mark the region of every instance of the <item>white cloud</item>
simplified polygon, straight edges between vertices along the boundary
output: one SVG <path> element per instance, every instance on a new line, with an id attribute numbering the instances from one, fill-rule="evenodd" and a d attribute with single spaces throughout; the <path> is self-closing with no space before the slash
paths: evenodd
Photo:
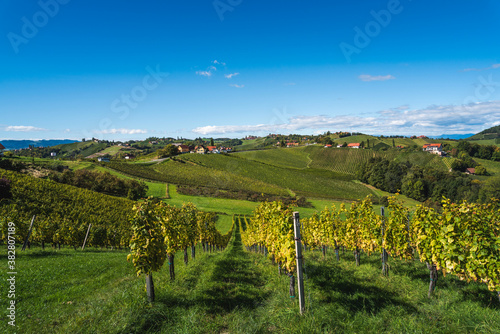
<path id="1" fill-rule="evenodd" d="M 64 132 L 64 133 L 68 133 L 72 131 L 68 128 L 69 129 L 65 129 Z"/>
<path id="2" fill-rule="evenodd" d="M 23 132 L 29 132 L 44 131 L 48 131 L 45 129 L 32 126 L 8 126 L 6 127 L 5 127 L 4 131 Z"/>
<path id="3" fill-rule="evenodd" d="M 375 81 L 384 81 L 388 80 L 395 79 L 395 77 L 391 75 L 387 75 L 383 76 L 379 75 L 380 76 L 374 76 L 366 74 L 359 75 L 359 79 L 366 82 Z"/>
<path id="4" fill-rule="evenodd" d="M 191 131 L 201 135 L 215 134 L 238 133 L 247 133 L 292 132 L 302 130 L 310 130 L 314 131 L 322 129 L 345 131 L 356 131 L 374 134 L 393 134 L 408 135 L 419 134 L 430 135 L 475 133 L 500 123 L 500 101 L 491 101 L 457 106 L 453 105 L 437 106 L 430 106 L 426 108 L 410 110 L 407 105 L 377 112 L 374 116 L 366 117 L 351 115 L 329 116 L 322 115 L 308 116 L 291 116 L 286 122 L 279 124 L 237 125 L 205 126 L 196 128 Z"/>
<path id="5" fill-rule="evenodd" d="M 229 86 L 237 88 L 241 88 L 245 87 L 245 85 L 231 84 Z"/>
<path id="6" fill-rule="evenodd" d="M 196 74 L 202 76 L 210 77 L 212 76 L 212 72 L 210 71 L 196 71 Z"/>
<path id="7" fill-rule="evenodd" d="M 483 68 L 467 68 L 461 71 L 464 71 L 462 72 L 475 71 L 482 71 L 487 70 L 500 68 L 500 63 L 495 63 L 497 64 L 492 64 L 491 66 Z"/>
<path id="8" fill-rule="evenodd" d="M 136 134 L 144 134 L 148 132 L 147 130 L 139 129 L 127 129 L 122 128 L 118 129 L 111 129 L 105 130 L 95 131 L 95 133 L 102 134 L 125 134 L 129 135 Z"/>
<path id="9" fill-rule="evenodd" d="M 225 62 L 221 62 L 216 60 L 213 60 L 212 63 L 217 64 L 224 66 L 227 64 Z"/>
<path id="10" fill-rule="evenodd" d="M 230 79 L 234 76 L 236 76 L 240 74 L 241 73 L 235 72 L 237 73 L 233 73 L 225 75 L 224 76 L 228 79 Z"/>

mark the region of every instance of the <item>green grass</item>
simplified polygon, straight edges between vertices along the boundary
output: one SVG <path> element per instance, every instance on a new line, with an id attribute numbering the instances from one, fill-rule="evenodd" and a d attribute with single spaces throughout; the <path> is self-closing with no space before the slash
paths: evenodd
<path id="1" fill-rule="evenodd" d="M 500 162 L 476 158 L 474 158 L 475 161 L 486 168 L 487 172 L 492 176 L 496 176 L 500 175 Z"/>
<path id="2" fill-rule="evenodd" d="M 170 199 L 163 200 L 168 204 L 181 207 L 183 203 L 191 202 L 200 210 L 205 211 L 220 212 L 231 216 L 235 214 L 251 214 L 258 205 L 258 203 L 254 202 L 239 200 L 194 196 L 185 195 L 177 193 L 177 188 L 175 185 L 169 184 L 169 193 Z"/>
<path id="3" fill-rule="evenodd" d="M 463 282 L 451 276 L 443 277 L 440 273 L 433 299 L 427 299 L 429 274 L 424 264 L 416 261 L 407 262 L 390 259 L 391 270 L 388 278 L 380 276 L 380 254 L 361 255 L 361 265 L 356 267 L 351 252 L 341 253 L 341 261 L 337 263 L 330 249 L 325 260 L 319 251 L 306 251 L 305 256 L 305 293 L 306 313 L 299 316 L 297 299 L 289 297 L 288 289 L 289 279 L 286 275 L 278 276 L 278 270 L 263 255 L 245 252 L 237 229 L 226 251 L 215 253 L 203 253 L 198 246 L 196 259 L 184 265 L 181 252 L 175 256 L 176 280 L 172 282 L 168 277 L 168 264 L 153 276 L 155 285 L 156 301 L 151 305 L 147 303 L 143 277 L 136 277 L 131 264 L 126 262 L 126 251 L 77 250 L 43 251 L 33 249 L 18 253 L 16 285 L 16 319 L 17 333 L 272 333 L 500 333 L 500 304 L 496 296 L 487 290 L 485 285 Z M 6 250 L 2 247 L 1 260 L 6 263 Z M 6 280 L 1 280 L 0 288 L 6 292 Z"/>

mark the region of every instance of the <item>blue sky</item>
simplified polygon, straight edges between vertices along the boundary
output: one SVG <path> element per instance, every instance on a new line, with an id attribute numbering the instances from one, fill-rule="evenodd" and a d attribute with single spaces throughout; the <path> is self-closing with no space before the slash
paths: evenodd
<path id="1" fill-rule="evenodd" d="M 100 138 L 114 140 L 143 139 L 151 136 L 194 137 L 240 137 L 251 134 L 284 133 L 316 134 L 326 131 L 357 131 L 372 134 L 434 135 L 458 133 L 474 133 L 500 123 L 500 4 L 495 0 L 459 1 L 390 0 L 386 1 L 205 0 L 167 1 L 108 1 L 46 0 L 26 2 L 6 0 L 0 6 L 0 139 Z"/>

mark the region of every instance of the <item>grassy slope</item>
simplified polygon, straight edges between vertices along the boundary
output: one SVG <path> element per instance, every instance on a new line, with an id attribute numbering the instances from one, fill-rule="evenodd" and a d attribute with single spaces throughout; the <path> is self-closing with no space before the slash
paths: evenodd
<path id="1" fill-rule="evenodd" d="M 305 147 L 296 147 L 292 148 L 283 148 L 268 150 L 249 151 L 237 153 L 234 155 L 242 157 L 246 159 L 258 161 L 264 163 L 281 167 L 290 168 L 295 168 L 300 169 L 307 168 L 311 160 L 308 157 L 309 153 L 305 151 Z"/>
<path id="2" fill-rule="evenodd" d="M 318 251 L 305 253 L 305 289 L 306 313 L 299 317 L 297 300 L 288 297 L 288 276 L 277 274 L 277 269 L 264 256 L 243 251 L 238 230 L 230 245 L 223 253 L 206 254 L 197 249 L 197 259 L 184 266 L 181 253 L 175 257 L 176 281 L 171 282 L 168 277 L 168 264 L 154 275 L 156 300 L 152 307 L 146 301 L 143 277 L 136 277 L 131 264 L 126 262 L 126 251 L 68 250 L 52 251 L 28 250 L 17 255 L 17 332 L 32 333 L 303 333 L 498 333 L 500 329 L 500 306 L 497 299 L 484 285 L 462 282 L 452 276 L 439 277 L 434 299 L 427 299 L 428 272 L 424 265 L 418 261 L 406 262 L 390 259 L 391 275 L 387 278 L 381 276 L 379 255 L 361 256 L 361 266 L 355 267 L 352 253 L 341 254 L 341 263 L 335 262 L 333 252 L 329 250 L 325 261 Z M 1 280 L 0 289 L 7 291 L 6 280 Z M 2 261 L 6 261 L 6 249 L 0 251 Z"/>
<path id="3" fill-rule="evenodd" d="M 182 159 L 207 167 L 246 177 L 270 184 L 293 191 L 294 193 L 308 197 L 317 197 L 337 199 L 361 199 L 372 192 L 365 187 L 361 186 L 349 181 L 339 180 L 335 178 L 338 176 L 326 170 L 312 169 L 299 170 L 288 168 L 283 168 L 245 159 L 232 155 L 228 156 L 220 155 L 203 155 L 192 154 L 188 155 L 183 155 Z"/>

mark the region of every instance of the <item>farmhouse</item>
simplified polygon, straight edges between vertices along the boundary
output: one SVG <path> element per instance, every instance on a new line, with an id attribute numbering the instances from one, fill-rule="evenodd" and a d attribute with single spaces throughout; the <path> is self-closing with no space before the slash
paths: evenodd
<path id="1" fill-rule="evenodd" d="M 431 154 L 443 155 L 442 146 L 442 144 L 438 143 L 435 143 L 431 144 L 424 144 L 423 147 L 423 151 L 433 153 Z"/>
<path id="2" fill-rule="evenodd" d="M 203 146 L 199 145 L 201 146 L 196 146 L 195 148 L 195 152 L 199 154 L 203 154 L 207 153 L 207 149 Z"/>
<path id="3" fill-rule="evenodd" d="M 217 152 L 212 152 L 218 148 L 215 146 L 207 146 L 207 148 L 208 152 L 212 153 L 216 153 Z"/>
<path id="4" fill-rule="evenodd" d="M 467 174 L 474 175 L 475 173 L 475 168 L 467 168 L 465 172 Z"/>
<path id="5" fill-rule="evenodd" d="M 179 152 L 180 153 L 185 153 L 190 152 L 190 149 L 188 145 L 180 144 L 181 145 L 177 145 Z"/>
<path id="6" fill-rule="evenodd" d="M 326 148 L 330 148 L 333 146 L 331 144 L 327 144 L 323 147 Z"/>
<path id="7" fill-rule="evenodd" d="M 299 146 L 299 143 L 297 142 L 288 142 L 287 145 L 287 147 L 290 147 Z"/>
<path id="8" fill-rule="evenodd" d="M 360 143 L 350 143 L 346 146 L 349 148 L 360 148 Z"/>

